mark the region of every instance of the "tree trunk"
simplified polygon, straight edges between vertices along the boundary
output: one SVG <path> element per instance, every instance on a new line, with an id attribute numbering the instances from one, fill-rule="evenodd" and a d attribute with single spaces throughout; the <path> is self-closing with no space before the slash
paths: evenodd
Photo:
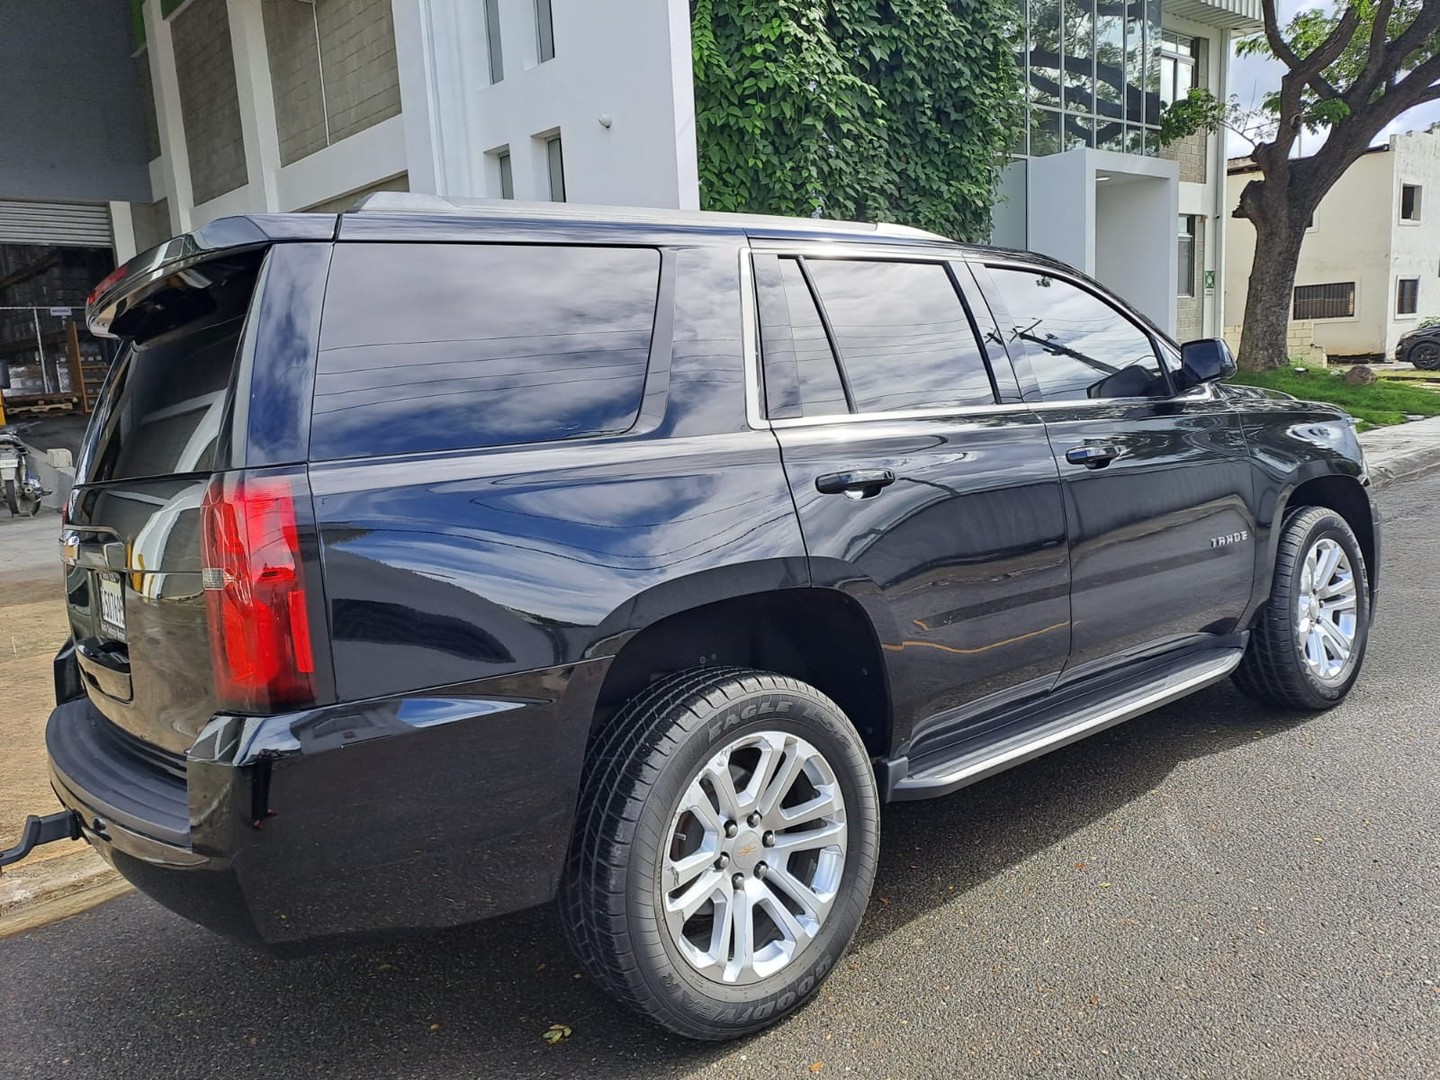
<path id="1" fill-rule="evenodd" d="M 1277 216 L 1265 211 L 1269 209 L 1257 207 L 1247 214 L 1255 225 L 1256 239 L 1254 259 L 1249 278 L 1238 365 L 1244 371 L 1266 371 L 1282 366 L 1288 362 L 1287 331 L 1292 309 L 1292 296 L 1300 249 L 1308 215 L 1302 217 L 1283 207 Z"/>

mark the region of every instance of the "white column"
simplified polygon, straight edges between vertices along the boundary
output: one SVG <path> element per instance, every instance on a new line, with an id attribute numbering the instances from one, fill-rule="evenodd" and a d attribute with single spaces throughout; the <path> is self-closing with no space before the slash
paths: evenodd
<path id="1" fill-rule="evenodd" d="M 695 133 L 694 70 L 689 3 L 685 0 L 669 0 L 672 85 L 675 115 L 675 151 L 676 155 L 678 208 L 688 210 L 699 209 L 698 153 Z"/>
<path id="2" fill-rule="evenodd" d="M 278 132 L 263 20 L 261 0 L 228 0 L 227 11 L 229 19 L 247 173 L 252 202 L 262 202 L 264 210 L 272 212 L 282 209 L 277 193 L 277 174 L 281 166 Z"/>
<path id="3" fill-rule="evenodd" d="M 157 124 L 161 146 L 160 171 L 165 184 L 153 194 L 168 199 L 171 232 L 179 233 L 190 231 L 193 194 L 170 27 L 160 14 L 160 0 L 144 0 L 143 10 Z"/>
<path id="4" fill-rule="evenodd" d="M 132 213 L 130 203 L 112 201 L 108 203 L 111 220 L 113 247 L 116 264 L 120 265 L 126 262 L 138 252 L 134 233 Z"/>
<path id="5" fill-rule="evenodd" d="M 1214 188 L 1214 212 L 1211 233 L 1206 242 L 1207 260 L 1215 270 L 1216 286 L 1212 305 L 1207 306 L 1205 332 L 1214 337 L 1223 337 L 1226 323 L 1225 300 L 1226 245 L 1231 208 L 1228 204 L 1228 185 L 1226 136 L 1223 130 L 1211 136 L 1214 147 L 1212 151 L 1210 178 Z M 1218 68 L 1216 85 L 1220 92 L 1214 95 L 1221 100 L 1228 100 L 1229 89 L 1228 81 L 1232 43 L 1232 32 L 1222 29 L 1218 44 Z"/>

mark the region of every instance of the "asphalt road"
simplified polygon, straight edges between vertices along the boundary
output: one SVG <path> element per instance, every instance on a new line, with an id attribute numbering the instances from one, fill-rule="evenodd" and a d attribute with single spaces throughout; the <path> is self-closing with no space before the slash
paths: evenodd
<path id="1" fill-rule="evenodd" d="M 1381 610 L 1365 674 L 1346 705 L 1320 717 L 1294 718 L 1258 709 L 1224 685 L 943 800 L 888 808 L 876 896 L 855 947 L 813 1003 L 783 1026 L 741 1044 L 701 1047 L 656 1032 L 611 1005 L 569 961 L 550 908 L 424 941 L 282 963 L 226 942 L 134 895 L 0 945 L 0 1078 L 41 1077 L 492 1077 L 851 1076 L 870 1077 L 1433 1077 L 1440 1074 L 1440 634 L 1440 473 L 1384 492 L 1387 556 Z M 554 1047 L 541 1038 L 552 1022 L 570 1025 L 573 1035 Z"/>

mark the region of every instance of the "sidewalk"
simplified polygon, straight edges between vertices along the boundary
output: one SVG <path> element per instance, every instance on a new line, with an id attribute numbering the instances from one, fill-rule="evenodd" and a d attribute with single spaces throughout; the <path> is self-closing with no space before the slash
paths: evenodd
<path id="1" fill-rule="evenodd" d="M 1373 484 L 1380 487 L 1406 476 L 1440 465 L 1440 417 L 1401 425 L 1374 429 L 1360 434 L 1358 438 L 1364 449 Z"/>
<path id="2" fill-rule="evenodd" d="M 44 725 L 52 707 L 51 658 L 67 634 L 57 547 L 59 519 L 53 512 L 43 511 L 36 519 L 11 519 L 0 511 L 0 848 L 15 843 L 26 813 L 47 813 L 60 808 L 49 786 L 44 749 Z M 48 845 L 0 878 L 0 938 L 75 913 L 129 890 L 129 886 L 82 841 Z M 1439 418 L 1364 433 L 1360 436 L 1375 488 L 1440 465 L 1440 422 Z"/>

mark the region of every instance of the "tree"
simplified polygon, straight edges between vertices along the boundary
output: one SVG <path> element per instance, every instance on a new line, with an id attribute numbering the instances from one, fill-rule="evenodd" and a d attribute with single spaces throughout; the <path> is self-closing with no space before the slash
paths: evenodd
<path id="1" fill-rule="evenodd" d="M 998 169 L 1024 121 L 1013 39 L 1016 15 L 1010 0 L 691 0 L 701 204 L 709 209 L 901 222 L 969 241 L 988 237 Z"/>
<path id="2" fill-rule="evenodd" d="M 1238 363 L 1245 369 L 1261 370 L 1278 366 L 1286 360 L 1286 331 L 1302 237 L 1320 200 L 1388 125 L 1418 105 L 1440 99 L 1440 0 L 1358 0 L 1340 11 L 1304 10 L 1281 28 L 1274 0 L 1263 0 L 1264 34 L 1240 42 L 1240 53 L 1270 55 L 1286 66 L 1279 89 L 1263 102 L 1274 122 L 1251 153 L 1261 175 L 1244 186 L 1234 216 L 1251 220 L 1256 232 L 1255 255 L 1249 281 Z M 1306 157 L 1292 157 L 1301 131 L 1329 130 L 1323 146 Z"/>

